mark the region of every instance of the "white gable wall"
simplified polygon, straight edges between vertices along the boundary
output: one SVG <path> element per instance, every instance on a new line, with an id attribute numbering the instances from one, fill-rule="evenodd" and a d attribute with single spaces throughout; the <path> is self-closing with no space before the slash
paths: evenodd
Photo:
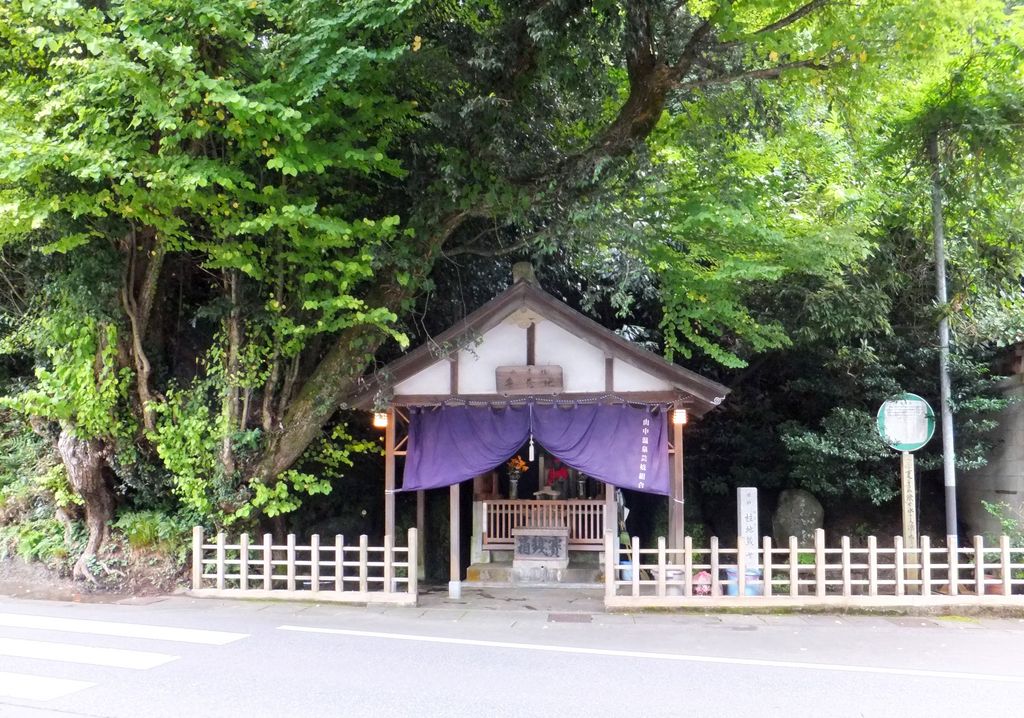
<path id="1" fill-rule="evenodd" d="M 499 366 L 520 366 L 526 364 L 527 354 L 527 329 L 518 326 L 508 319 L 485 333 L 480 343 L 459 352 L 458 394 L 496 394 L 495 368 Z"/>
<path id="2" fill-rule="evenodd" d="M 400 395 L 446 395 L 450 393 L 450 365 L 447 359 L 443 359 L 394 386 L 394 393 Z"/>
<path id="3" fill-rule="evenodd" d="M 592 345 L 548 320 L 540 320 L 535 326 L 535 364 L 560 366 L 563 371 L 564 393 L 596 393 L 605 391 L 605 350 Z M 496 389 L 495 371 L 498 366 L 521 366 L 527 363 L 527 330 L 509 318 L 483 334 L 480 342 L 458 353 L 458 395 L 465 395 L 501 393 Z M 450 366 L 447 359 L 439 359 L 436 363 L 396 385 L 395 395 L 445 395 L 450 393 Z M 613 383 L 615 392 L 671 390 L 672 384 L 616 358 L 613 363 Z"/>
<path id="4" fill-rule="evenodd" d="M 615 391 L 651 391 L 668 390 L 673 387 L 669 382 L 649 374 L 620 359 L 615 359 L 613 367 L 613 386 Z"/>
<path id="5" fill-rule="evenodd" d="M 600 392 L 605 390 L 605 356 L 604 351 L 588 343 L 549 321 L 543 321 L 536 325 L 535 344 L 535 360 L 537 365 L 557 365 L 563 368 L 564 391 L 569 393 L 586 392 Z"/>

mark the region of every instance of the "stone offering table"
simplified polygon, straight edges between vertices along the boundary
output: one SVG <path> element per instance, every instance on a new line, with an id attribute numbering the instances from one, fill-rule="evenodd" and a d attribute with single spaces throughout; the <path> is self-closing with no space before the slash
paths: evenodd
<path id="1" fill-rule="evenodd" d="M 568 548 L 569 529 L 565 527 L 533 527 L 529 528 L 517 528 L 512 531 L 514 543 L 513 568 L 537 568 L 566 569 L 569 563 Z"/>

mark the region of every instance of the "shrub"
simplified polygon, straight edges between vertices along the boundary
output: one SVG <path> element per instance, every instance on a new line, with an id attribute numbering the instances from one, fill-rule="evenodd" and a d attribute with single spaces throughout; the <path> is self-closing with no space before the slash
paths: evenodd
<path id="1" fill-rule="evenodd" d="M 189 549 L 189 538 L 192 523 L 181 516 L 157 510 L 124 511 L 113 524 L 113 528 L 122 532 L 133 549 L 140 550 L 148 549 L 173 556 L 181 562 Z"/>
<path id="2" fill-rule="evenodd" d="M 64 526 L 55 519 L 33 519 L 16 524 L 0 527 L 0 553 L 5 559 L 12 550 L 26 562 L 37 561 L 53 566 L 62 562 L 69 557 L 69 548 L 64 541 Z"/>

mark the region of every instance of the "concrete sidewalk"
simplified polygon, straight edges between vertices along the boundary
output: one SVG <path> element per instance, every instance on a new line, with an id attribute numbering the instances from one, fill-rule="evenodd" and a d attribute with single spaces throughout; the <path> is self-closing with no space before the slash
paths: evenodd
<path id="1" fill-rule="evenodd" d="M 419 607 L 429 610 L 463 607 L 467 610 L 482 611 L 512 611 L 598 614 L 605 613 L 603 589 L 595 588 L 546 587 L 542 588 L 502 587 L 470 588 L 463 584 L 462 597 L 458 599 L 448 598 L 447 587 L 423 587 L 419 595 Z"/>
<path id="2" fill-rule="evenodd" d="M 131 596 L 20 584 L 0 583 L 0 600 L 31 601 L 52 601 L 66 603 L 99 603 L 221 613 L 262 613 L 282 616 L 340 617 L 358 614 L 419 620 L 426 622 L 454 622 L 462 624 L 537 624 L 560 623 L 663 625 L 716 625 L 733 630 L 756 630 L 761 627 L 784 625 L 893 625 L 928 628 L 943 627 L 959 629 L 994 628 L 1024 632 L 1024 618 L 1017 614 L 948 615 L 904 614 L 889 612 L 867 613 L 822 612 L 766 612 L 744 613 L 740 610 L 632 611 L 609 611 L 605 609 L 602 589 L 588 588 L 463 588 L 461 599 L 449 599 L 446 586 L 422 586 L 417 606 L 366 605 L 319 602 L 311 595 L 309 601 L 287 601 L 250 599 L 196 598 L 184 592 L 161 596 Z"/>

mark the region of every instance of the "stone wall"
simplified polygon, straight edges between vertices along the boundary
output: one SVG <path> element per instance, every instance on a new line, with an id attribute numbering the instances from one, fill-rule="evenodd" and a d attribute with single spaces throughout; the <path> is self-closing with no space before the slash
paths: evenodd
<path id="1" fill-rule="evenodd" d="M 962 473 L 958 478 L 958 499 L 961 521 L 971 534 L 998 534 L 1000 529 L 997 519 L 984 509 L 982 500 L 994 503 L 1004 502 L 1016 507 L 1024 505 L 1024 369 L 1017 363 L 1015 374 L 1007 379 L 1004 385 L 1004 394 L 1014 402 L 998 415 L 999 424 L 991 436 L 995 444 L 989 455 L 989 463 L 981 469 Z"/>

